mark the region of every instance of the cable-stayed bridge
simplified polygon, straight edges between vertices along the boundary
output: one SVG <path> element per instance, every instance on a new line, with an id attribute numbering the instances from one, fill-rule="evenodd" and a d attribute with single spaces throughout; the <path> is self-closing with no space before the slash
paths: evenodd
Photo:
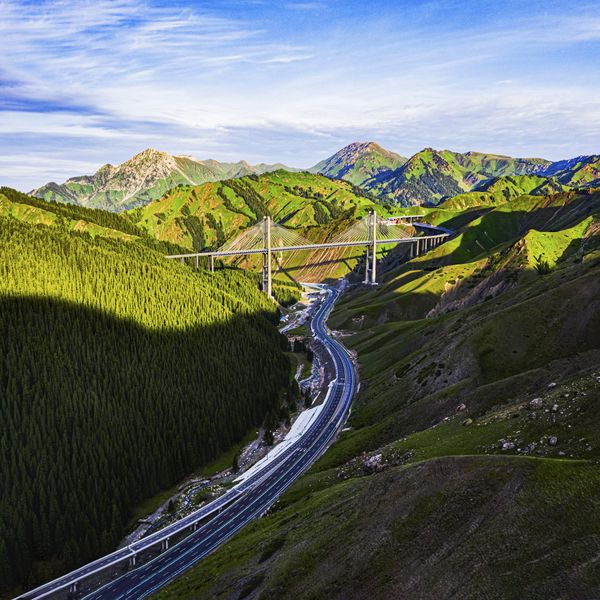
<path id="1" fill-rule="evenodd" d="M 166 256 L 170 259 L 178 259 L 182 261 L 193 260 L 198 269 L 200 258 L 208 258 L 210 271 L 214 271 L 215 258 L 238 256 L 262 255 L 263 291 L 272 297 L 272 264 L 274 255 L 286 252 L 294 252 L 310 250 L 324 250 L 337 248 L 366 247 L 364 283 L 377 283 L 377 252 L 378 246 L 394 244 L 409 244 L 409 254 L 411 258 L 419 255 L 440 244 L 452 234 L 450 230 L 424 223 L 418 220 L 424 215 L 413 215 L 383 219 L 377 216 L 376 212 L 371 212 L 365 218 L 358 221 L 330 241 L 323 243 L 314 243 L 295 231 L 273 222 L 269 216 L 264 217 L 263 221 L 249 228 L 217 250 Z M 420 230 L 424 235 L 411 235 L 413 229 Z"/>
<path id="2" fill-rule="evenodd" d="M 319 360 L 327 360 L 335 377 L 329 384 L 319 412 L 302 433 L 287 446 L 218 498 L 154 533 L 131 543 L 19 596 L 18 600 L 70 600 L 77 597 L 92 600 L 139 600 L 157 591 L 224 543 L 245 525 L 266 512 L 283 492 L 322 455 L 346 422 L 356 385 L 354 368 L 347 352 L 325 327 L 326 319 L 340 294 L 339 290 L 322 285 L 323 298 L 310 322 L 311 333 L 324 351 Z M 367 218 L 356 223 L 329 242 L 322 244 L 314 244 L 293 231 L 272 223 L 268 217 L 216 251 L 176 255 L 169 258 L 186 260 L 192 258 L 208 257 L 214 267 L 214 257 L 259 254 L 263 256 L 263 283 L 265 292 L 271 293 L 271 263 L 274 253 L 346 247 L 366 247 L 368 259 L 365 280 L 375 284 L 377 244 L 410 244 L 411 255 L 415 256 L 437 245 L 453 233 L 412 219 L 401 218 L 382 220 L 372 213 Z M 420 228 L 426 235 L 414 236 L 411 228 Z"/>

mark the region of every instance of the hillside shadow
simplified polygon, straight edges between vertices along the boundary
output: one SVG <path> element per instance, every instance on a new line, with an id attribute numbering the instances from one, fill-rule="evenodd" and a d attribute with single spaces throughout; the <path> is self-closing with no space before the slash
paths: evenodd
<path id="1" fill-rule="evenodd" d="M 239 442 L 251 428 L 260 426 L 268 412 L 278 411 L 282 392 L 287 389 L 289 376 L 285 339 L 274 329 L 275 314 L 259 310 L 247 315 L 224 316 L 211 324 L 202 324 L 207 315 L 198 315 L 198 325 L 181 329 L 152 329 L 104 311 L 48 297 L 28 296 L 0 296 L 0 412 L 3 416 L 1 464 L 11 472 L 11 478 L 3 479 L 0 500 L 0 538 L 1 560 L 8 561 L 9 584 L 33 586 L 113 549 L 122 537 L 133 506 L 171 486 Z"/>
<path id="2" fill-rule="evenodd" d="M 572 240 L 558 259 L 557 263 L 563 263 L 570 260 L 576 263 L 581 262 L 585 254 L 594 250 L 600 249 L 600 227 L 599 232 L 585 238 L 579 238 Z"/>
<path id="3" fill-rule="evenodd" d="M 486 213 L 481 217 L 481 221 L 478 225 L 457 231 L 458 235 L 462 234 L 459 245 L 450 253 L 444 256 L 433 259 L 436 265 L 472 262 L 502 244 L 514 242 L 528 231 L 532 229 L 543 232 L 554 232 L 573 227 L 591 215 L 600 211 L 600 193 L 580 195 L 571 201 L 558 206 L 544 206 L 535 208 L 530 211 L 524 210 L 507 211 L 503 210 L 494 210 Z M 427 269 L 433 266 L 432 262 L 420 260 L 422 268 Z"/>
<path id="4" fill-rule="evenodd" d="M 455 231 L 460 230 L 471 222 L 493 210 L 493 207 L 481 207 L 483 208 L 470 210 L 449 218 L 439 223 L 439 226 Z"/>

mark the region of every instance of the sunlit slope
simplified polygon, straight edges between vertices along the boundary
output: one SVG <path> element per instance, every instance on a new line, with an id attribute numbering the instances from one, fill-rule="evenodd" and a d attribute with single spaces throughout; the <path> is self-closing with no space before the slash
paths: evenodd
<path id="1" fill-rule="evenodd" d="M 51 182 L 33 191 L 33 195 L 46 200 L 71 203 L 93 208 L 98 208 L 117 212 L 144 205 L 151 201 L 161 197 L 164 193 L 178 185 L 187 184 L 196 185 L 209 181 L 215 181 L 271 171 L 284 166 L 280 164 L 274 165 L 261 164 L 251 165 L 244 161 L 233 163 L 224 163 L 214 160 L 198 160 L 188 156 L 172 156 L 167 153 L 148 148 L 116 167 L 110 164 L 103 165 L 95 174 L 70 178 L 62 184 Z"/>
<path id="2" fill-rule="evenodd" d="M 546 173 L 553 176 L 561 183 L 575 187 L 600 187 L 600 155 L 582 156 L 567 160 L 558 161 L 549 166 Z"/>
<path id="3" fill-rule="evenodd" d="M 432 148 L 425 148 L 401 164 L 378 169 L 371 178 L 361 177 L 359 170 L 343 170 L 334 176 L 348 178 L 357 177 L 356 182 L 367 191 L 383 201 L 392 202 L 402 206 L 419 205 L 436 205 L 450 198 L 477 191 L 481 202 L 494 204 L 520 193 L 537 194 L 548 194 L 564 190 L 565 186 L 582 189 L 600 186 L 600 159 L 597 155 L 583 156 L 567 160 L 552 162 L 539 158 L 519 158 L 476 152 L 459 153 L 448 150 L 436 150 Z M 461 200 L 472 203 L 472 197 Z"/>
<path id="4" fill-rule="evenodd" d="M 320 175 L 305 173 L 294 173 L 281 170 L 258 177 L 243 177 L 239 179 L 196 186 L 184 186 L 173 189 L 160 199 L 132 213 L 133 220 L 158 239 L 167 240 L 193 250 L 219 247 L 227 239 L 233 238 L 242 230 L 270 215 L 274 221 L 290 228 L 305 228 L 328 224 L 341 217 L 348 218 L 358 217 L 378 205 L 347 182 L 332 180 Z"/>
<path id="5" fill-rule="evenodd" d="M 580 254 L 588 238 L 593 241 L 596 222 L 600 205 L 600 193 L 591 194 L 571 192 L 547 196 L 521 196 L 481 215 L 467 210 L 470 219 L 454 238 L 427 254 L 400 266 L 388 273 L 382 286 L 375 290 L 364 290 L 337 311 L 336 324 L 347 324 L 354 318 L 369 324 L 373 318 L 381 320 L 396 317 L 411 319 L 424 317 L 429 311 L 451 298 L 480 294 L 493 295 L 522 279 L 527 280 L 533 276 L 538 261 L 547 261 L 553 266 L 558 262 L 566 262 Z M 453 218 L 445 211 L 429 211 L 427 220 L 446 224 L 452 220 L 459 221 L 459 213 L 453 212 Z M 485 280 L 491 288 L 491 292 L 473 283 Z"/>
<path id="6" fill-rule="evenodd" d="M 518 158 L 474 152 L 468 152 L 463 154 L 446 150 L 441 151 L 430 148 L 426 148 L 413 156 L 399 168 L 384 174 L 366 188 L 380 198 L 403 205 L 438 204 L 445 199 L 474 189 L 479 185 L 495 177 L 536 174 L 540 173 L 551 163 L 542 159 L 532 158 Z"/>
<path id="7" fill-rule="evenodd" d="M 457 195 L 443 202 L 440 207 L 449 210 L 462 210 L 477 206 L 495 206 L 523 195 L 549 195 L 570 190 L 569 187 L 560 183 L 556 179 L 534 175 L 520 175 L 516 176 L 510 176 L 496 177 L 486 181 L 478 186 L 472 191 Z"/>
<path id="8" fill-rule="evenodd" d="M 306 243 L 330 241 L 374 209 L 382 218 L 396 213 L 390 206 L 382 206 L 348 182 L 329 179 L 325 176 L 307 173 L 293 173 L 280 170 L 272 173 L 193 187 L 185 186 L 173 189 L 159 200 L 131 213 L 131 219 L 157 239 L 176 243 L 190 250 L 216 249 L 261 221 L 268 214 L 275 223 L 283 226 L 304 237 Z M 300 251 L 276 256 L 276 270 L 297 281 L 318 281 L 343 275 L 354 269 L 364 254 L 364 249 L 333 249 L 314 251 Z M 261 264 L 260 257 L 227 259 L 226 263 L 258 270 Z"/>
<path id="9" fill-rule="evenodd" d="M 361 386 L 346 430 L 308 475 L 300 479 L 266 516 L 156 596 L 160 598 L 257 597 L 397 598 L 488 599 L 559 597 L 576 589 L 583 597 L 594 597 L 600 586 L 600 570 L 590 558 L 600 545 L 597 462 L 600 456 L 600 194 L 568 194 L 546 197 L 525 196 L 471 219 L 452 241 L 387 273 L 378 289 L 359 287 L 344 296 L 329 322 L 344 331 L 343 341 L 357 354 Z M 541 253 L 547 263 L 543 269 L 537 258 Z"/>
<path id="10" fill-rule="evenodd" d="M 2 187 L 0 191 L 0 216 L 13 218 L 32 225 L 45 225 L 68 232 L 86 234 L 93 238 L 99 237 L 129 242 L 158 250 L 165 253 L 181 251 L 181 247 L 150 237 L 144 229 L 138 227 L 126 216 L 97 209 L 91 209 L 85 207 L 48 201 L 27 195 L 10 188 Z"/>
<path id="11" fill-rule="evenodd" d="M 356 142 L 343 148 L 333 155 L 318 163 L 310 169 L 310 172 L 320 173 L 329 177 L 346 180 L 365 188 L 370 187 L 382 176 L 402 166 L 408 159 L 385 149 L 373 142 Z"/>

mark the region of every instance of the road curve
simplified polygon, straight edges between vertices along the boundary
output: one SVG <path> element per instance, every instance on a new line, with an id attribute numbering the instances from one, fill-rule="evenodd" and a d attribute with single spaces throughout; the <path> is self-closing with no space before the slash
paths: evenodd
<path id="1" fill-rule="evenodd" d="M 323 408 L 313 424 L 293 445 L 283 458 L 260 483 L 247 491 L 236 501 L 226 508 L 209 522 L 151 561 L 86 596 L 88 600 L 144 598 L 166 585 L 225 542 L 250 521 L 265 512 L 290 485 L 323 453 L 347 417 L 354 392 L 356 382 L 354 368 L 344 347 L 329 335 L 325 322 L 340 292 L 333 288 L 322 286 L 327 296 L 316 312 L 311 322 L 312 333 L 329 354 L 337 376 L 330 385 Z"/>
<path id="2" fill-rule="evenodd" d="M 154 559 L 116 579 L 85 597 L 94 599 L 143 598 L 172 580 L 227 540 L 248 522 L 268 509 L 288 486 L 323 453 L 347 417 L 355 386 L 355 375 L 353 366 L 343 346 L 329 336 L 325 322 L 340 293 L 337 289 L 321 285 L 325 298 L 314 314 L 311 323 L 313 337 L 326 349 L 337 376 L 331 383 L 319 415 L 301 437 L 261 469 L 218 499 L 169 526 L 128 546 L 96 560 L 20 596 L 20 600 L 45 599 L 64 596 L 66 590 L 95 574 L 128 560 L 147 549 L 185 530 L 189 530 L 212 514 L 220 514 Z"/>

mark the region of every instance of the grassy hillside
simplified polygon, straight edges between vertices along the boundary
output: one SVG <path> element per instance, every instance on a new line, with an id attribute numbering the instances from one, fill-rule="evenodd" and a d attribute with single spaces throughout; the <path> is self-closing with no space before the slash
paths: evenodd
<path id="1" fill-rule="evenodd" d="M 133 222 L 157 239 L 175 243 L 189 250 L 216 249 L 229 239 L 233 239 L 243 231 L 262 220 L 263 216 L 270 215 L 275 223 L 280 224 L 316 242 L 323 242 L 338 234 L 375 208 L 381 216 L 392 214 L 391 208 L 379 204 L 348 182 L 330 179 L 324 176 L 307 173 L 296 173 L 281 170 L 271 173 L 197 186 L 180 186 L 165 194 L 161 199 L 129 213 Z M 300 252 L 277 257 L 280 271 L 290 278 L 308 281 L 344 275 L 356 265 L 365 251 L 334 250 L 325 252 Z M 259 269 L 259 258 L 238 258 L 227 262 L 248 268 Z"/>
<path id="2" fill-rule="evenodd" d="M 543 195 L 565 191 L 570 188 L 591 188 L 600 186 L 600 158 L 595 155 L 552 163 L 543 159 L 531 158 L 516 158 L 475 152 L 459 153 L 446 150 L 441 151 L 426 148 L 413 156 L 399 167 L 379 170 L 377 176 L 360 182 L 363 188 L 383 201 L 392 202 L 405 206 L 426 204 L 435 205 L 453 197 L 456 206 L 470 202 L 494 204 L 513 198 L 521 194 Z"/>
<path id="3" fill-rule="evenodd" d="M 547 168 L 546 174 L 554 176 L 561 183 L 575 187 L 600 187 L 600 155 L 592 155 L 590 156 L 581 156 L 573 159 L 555 162 Z"/>
<path id="4" fill-rule="evenodd" d="M 397 154 L 384 149 L 373 141 L 365 143 L 354 143 L 345 147 L 330 157 L 318 163 L 310 169 L 310 172 L 322 174 L 332 178 L 343 179 L 360 186 L 369 187 L 383 174 L 396 169 L 403 165 L 408 160 Z"/>
<path id="5" fill-rule="evenodd" d="M 437 204 L 445 199 L 473 189 L 492 178 L 504 176 L 516 176 L 540 173 L 550 163 L 541 159 L 519 159 L 503 156 L 470 152 L 463 154 L 446 150 L 442 151 L 426 148 L 413 156 L 401 167 L 380 176 L 377 181 L 370 182 L 364 187 L 381 198 L 403 205 Z"/>
<path id="6" fill-rule="evenodd" d="M 287 389 L 290 370 L 283 340 L 272 325 L 277 321 L 276 306 L 259 292 L 256 278 L 229 269 L 212 274 L 167 260 L 154 247 L 159 243 L 138 236 L 139 230 L 122 216 L 36 200 L 3 189 L 0 202 L 0 408 L 4 424 L 0 432 L 0 587 L 35 585 L 114 548 L 123 534 L 133 506 L 175 483 L 243 438 L 248 430 L 261 424 L 267 415 L 278 413 L 283 392 Z"/>
<path id="7" fill-rule="evenodd" d="M 390 270 L 378 289 L 353 288 L 337 308 L 330 322 L 348 334 L 343 340 L 358 354 L 361 385 L 346 432 L 307 475 L 294 485 L 269 514 L 157 596 L 163 598 L 347 598 L 499 598 L 595 597 L 600 587 L 600 569 L 595 559 L 600 543 L 597 462 L 600 458 L 600 233 L 600 194 L 567 192 L 546 197 L 522 196 L 475 217 L 470 213 L 457 237 L 428 254 Z"/>
<path id="8" fill-rule="evenodd" d="M 227 239 L 234 238 L 240 231 L 270 215 L 274 221 L 290 228 L 305 230 L 309 228 L 328 224 L 337 219 L 344 218 L 349 219 L 363 215 L 371 208 L 380 206 L 363 195 L 349 183 L 329 179 L 323 176 L 306 173 L 293 173 L 280 170 L 257 177 L 248 177 L 197 186 L 181 186 L 170 191 L 160 199 L 131 213 L 133 220 L 158 239 L 167 240 L 193 250 L 218 247 Z"/>
<path id="9" fill-rule="evenodd" d="M 182 252 L 182 248 L 167 241 L 162 241 L 150 236 L 146 231 L 132 223 L 131 219 L 125 216 L 101 210 L 47 201 L 22 193 L 10 188 L 0 187 L 0 217 L 10 217 L 34 225 L 44 225 L 75 233 L 84 233 L 93 238 L 104 238 L 136 243 L 163 253 L 173 252 Z"/>
<path id="10" fill-rule="evenodd" d="M 495 206 L 523 195 L 536 195 L 543 196 L 568 191 L 570 187 L 560 184 L 556 179 L 532 175 L 522 175 L 518 176 L 505 176 L 492 178 L 480 184 L 472 191 L 456 195 L 440 204 L 441 208 L 449 210 L 462 210 L 478 206 Z"/>

